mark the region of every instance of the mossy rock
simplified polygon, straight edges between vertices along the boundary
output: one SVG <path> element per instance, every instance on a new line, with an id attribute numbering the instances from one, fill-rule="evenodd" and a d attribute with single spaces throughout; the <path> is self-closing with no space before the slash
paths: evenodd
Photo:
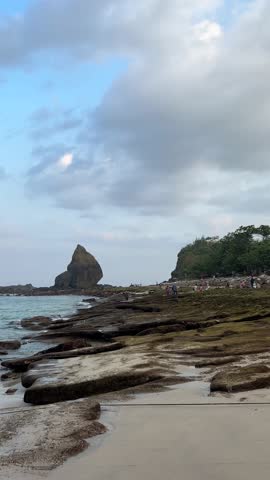
<path id="1" fill-rule="evenodd" d="M 244 367 L 236 367 L 229 370 L 225 370 L 216 374 L 213 378 L 211 382 L 211 392 L 219 391 L 222 392 L 238 392 L 270 387 L 270 369 L 267 365 L 263 364 L 258 364 Z"/>

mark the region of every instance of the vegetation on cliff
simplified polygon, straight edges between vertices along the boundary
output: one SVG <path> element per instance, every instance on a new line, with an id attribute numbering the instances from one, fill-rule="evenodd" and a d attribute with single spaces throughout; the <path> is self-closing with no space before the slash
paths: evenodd
<path id="1" fill-rule="evenodd" d="M 176 268 L 172 273 L 172 279 L 188 279 L 213 276 L 218 275 L 226 276 L 234 274 L 259 274 L 270 270 L 270 226 L 264 225 L 257 228 L 254 225 L 246 226 L 242 226 L 232 233 L 230 233 L 223 238 L 215 237 L 203 237 L 184 247 L 179 253 Z"/>

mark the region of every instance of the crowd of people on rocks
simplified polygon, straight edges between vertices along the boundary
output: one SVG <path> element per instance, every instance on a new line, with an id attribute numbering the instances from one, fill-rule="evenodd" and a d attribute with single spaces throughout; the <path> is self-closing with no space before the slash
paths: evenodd
<path id="1" fill-rule="evenodd" d="M 199 291 L 200 292 L 207 291 L 210 287 L 208 282 L 206 281 L 201 281 L 199 285 L 195 284 L 193 288 L 194 293 L 195 292 Z"/>
<path id="2" fill-rule="evenodd" d="M 167 297 L 170 297 L 171 296 L 175 298 L 178 298 L 178 290 L 176 284 L 172 284 L 174 285 L 167 285 L 166 287 L 166 291 Z"/>
<path id="3" fill-rule="evenodd" d="M 192 286 L 193 292 L 204 292 L 212 288 L 234 288 L 247 289 L 245 288 L 257 289 L 262 287 L 262 283 L 260 278 L 256 278 L 253 274 L 250 277 L 242 279 L 236 283 L 234 279 L 227 280 L 222 287 L 216 287 L 213 285 L 209 284 L 209 281 L 202 279 L 194 284 Z M 167 297 L 173 297 L 178 298 L 178 290 L 177 286 L 174 282 L 173 284 L 167 284 L 166 289 L 166 293 Z"/>
<path id="4" fill-rule="evenodd" d="M 252 289 L 256 288 L 260 288 L 261 286 L 260 282 L 252 275 L 249 280 L 242 280 L 240 284 L 240 288 L 252 288 Z"/>
<path id="5" fill-rule="evenodd" d="M 261 288 L 261 284 L 259 279 L 255 278 L 252 274 L 249 278 L 241 280 L 239 285 L 240 289 L 246 288 L 250 288 L 254 289 L 257 288 Z M 199 285 L 195 285 L 193 288 L 194 291 L 204 291 L 209 289 L 210 287 L 208 282 L 202 280 Z M 228 280 L 226 283 L 226 288 L 234 288 L 236 285 L 232 282 Z"/>

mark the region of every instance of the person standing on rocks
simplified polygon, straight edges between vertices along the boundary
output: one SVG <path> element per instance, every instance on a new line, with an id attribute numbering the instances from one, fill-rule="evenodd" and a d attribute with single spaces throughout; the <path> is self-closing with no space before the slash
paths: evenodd
<path id="1" fill-rule="evenodd" d="M 255 279 L 253 275 L 252 274 L 250 281 L 250 285 L 253 290 L 255 283 Z"/>
<path id="2" fill-rule="evenodd" d="M 177 298 L 178 298 L 178 293 L 177 286 L 174 284 L 172 287 L 172 292 L 174 297 Z"/>

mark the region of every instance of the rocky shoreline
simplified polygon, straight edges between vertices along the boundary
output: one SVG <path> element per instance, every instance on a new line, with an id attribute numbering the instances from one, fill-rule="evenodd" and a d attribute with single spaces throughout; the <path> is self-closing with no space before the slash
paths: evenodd
<path id="1" fill-rule="evenodd" d="M 180 366 L 195 366 L 202 381 L 208 385 L 209 394 L 216 392 L 230 394 L 270 386 L 270 365 L 269 352 L 270 330 L 270 295 L 268 290 L 213 289 L 203 292 L 193 292 L 188 289 L 182 291 L 177 299 L 167 295 L 163 289 L 157 288 L 150 293 L 143 291 L 134 295 L 118 294 L 98 304 L 92 309 L 84 309 L 65 321 L 48 319 L 43 317 L 35 318 L 23 323 L 24 328 L 29 328 L 28 341 L 48 342 L 56 345 L 29 357 L 2 360 L 2 383 L 8 383 L 14 377 L 23 385 L 25 408 L 12 410 L 1 424 L 0 466 L 7 470 L 12 467 L 25 469 L 37 467 L 28 459 L 39 458 L 38 444 L 43 446 L 40 463 L 45 471 L 58 466 L 69 456 L 85 448 L 85 440 L 92 435 L 103 433 L 105 429 L 98 421 L 100 405 L 108 396 L 112 399 L 142 392 L 154 392 L 169 388 L 180 383 L 193 381 L 191 377 L 182 374 Z M 27 422 L 33 419 L 31 442 L 21 449 L 22 430 L 27 430 Z M 43 441 L 41 432 L 44 425 L 58 437 L 58 447 L 48 433 L 48 442 Z M 8 426 L 8 437 L 4 435 Z M 33 457 L 33 448 L 37 454 Z M 60 413 L 61 420 L 57 423 Z M 26 405 L 36 405 L 30 408 Z"/>

